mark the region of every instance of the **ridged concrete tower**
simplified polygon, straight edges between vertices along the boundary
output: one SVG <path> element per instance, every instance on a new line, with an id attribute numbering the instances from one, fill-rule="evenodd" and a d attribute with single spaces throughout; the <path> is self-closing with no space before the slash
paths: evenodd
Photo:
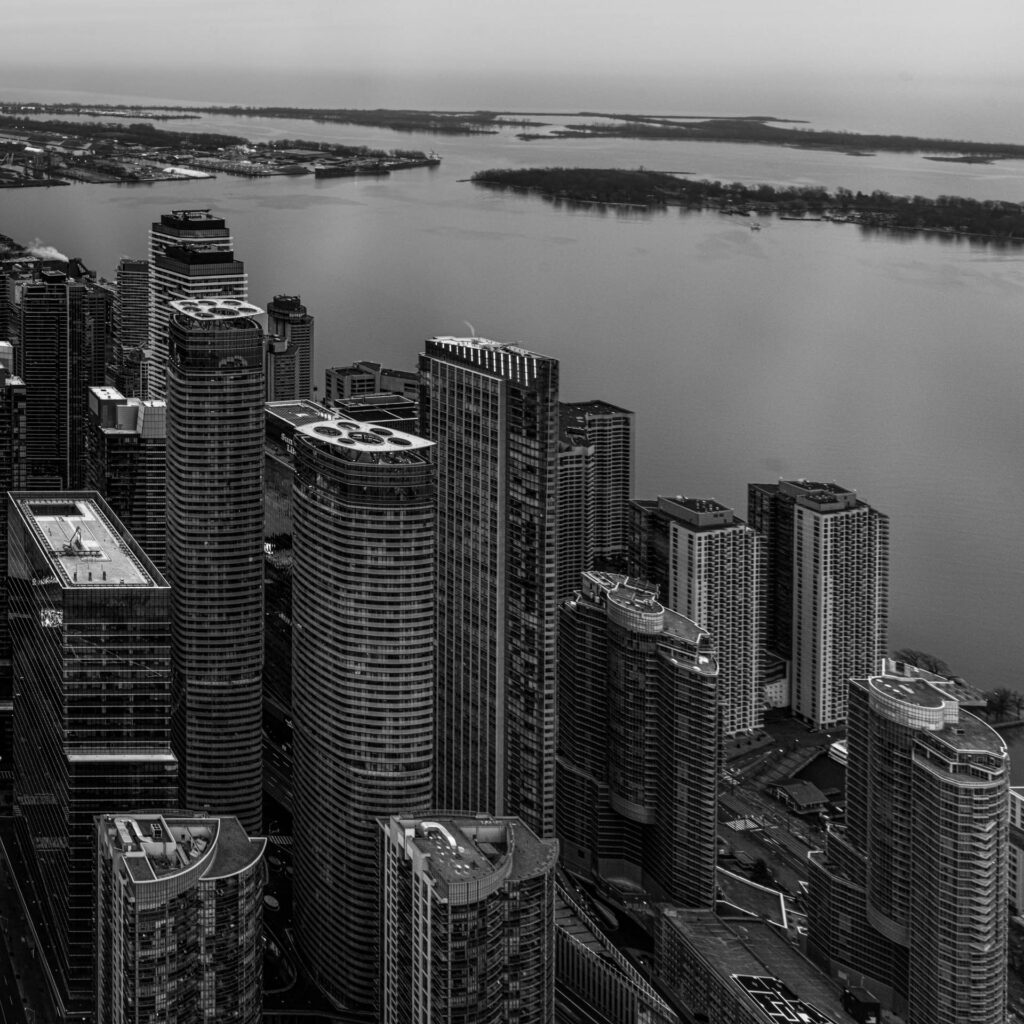
<path id="1" fill-rule="evenodd" d="M 172 304 L 167 381 L 167 574 L 172 585 L 172 617 L 175 747 L 180 763 L 182 805 L 192 810 L 238 817 L 249 834 L 260 833 L 262 802 L 263 520 L 264 411 L 263 330 L 253 318 L 262 311 L 240 299 L 181 300 Z"/>
<path id="2" fill-rule="evenodd" d="M 295 436 L 292 711 L 294 726 L 295 922 L 300 948 L 318 983 L 340 1004 L 367 1006 L 376 1001 L 379 983 L 379 936 L 381 913 L 377 818 L 399 813 L 423 813 L 431 806 L 433 754 L 435 547 L 435 485 L 430 442 L 404 432 L 336 417 L 298 427 Z"/>

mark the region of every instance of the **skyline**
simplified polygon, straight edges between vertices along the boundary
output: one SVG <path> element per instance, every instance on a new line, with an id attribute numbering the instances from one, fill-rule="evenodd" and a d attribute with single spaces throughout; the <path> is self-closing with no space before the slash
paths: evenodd
<path id="1" fill-rule="evenodd" d="M 34 929 L 62 927 L 61 888 L 49 884 L 60 848 L 71 867 L 67 965 L 50 995 L 77 1013 L 91 1006 L 84 911 L 136 913 L 83 867 L 96 859 L 95 813 L 111 811 L 111 850 L 154 857 L 156 876 L 206 849 L 210 814 L 232 819 L 247 878 L 188 925 L 212 941 L 208 950 L 182 929 L 183 908 L 157 909 L 143 930 L 111 915 L 110 972 L 130 980 L 135 949 L 203 970 L 205 1017 L 238 1014 L 212 1000 L 266 985 L 267 1014 L 309 1013 L 317 999 L 389 1024 L 461 1015 L 468 1024 L 565 1024 L 607 999 L 614 1024 L 659 1023 L 636 991 L 671 995 L 665 1023 L 761 1017 L 796 995 L 839 1024 L 885 1006 L 908 1024 L 1003 1024 L 1024 982 L 1024 961 L 1007 941 L 1019 905 L 1006 868 L 1024 875 L 1024 841 L 1005 827 L 1012 763 L 999 723 L 1024 705 L 995 689 L 1024 657 L 1019 529 L 1024 223 L 1024 202 L 997 235 L 976 234 L 973 219 L 887 221 L 837 215 L 824 183 L 855 189 L 874 218 L 895 182 L 951 211 L 954 181 L 989 212 L 1024 189 L 1024 147 L 984 161 L 829 139 L 834 149 L 615 137 L 540 140 L 516 124 L 470 137 L 220 113 L 158 126 L 374 145 L 438 148 L 393 176 L 382 160 L 331 176 L 283 163 L 261 181 L 245 147 L 212 148 L 214 176 L 183 181 L 163 162 L 204 166 L 191 145 L 126 147 L 118 125 L 102 124 L 84 157 L 62 134 L 22 130 L 0 184 L 0 231 L 42 239 L 102 272 L 117 253 L 139 255 L 152 219 L 142 394 L 164 402 L 166 499 L 167 578 L 113 508 L 101 539 L 105 496 L 41 489 L 9 497 L 13 664 L 6 677 L 15 825 L 0 825 L 0 873 L 7 861 L 23 916 L 0 934 L 0 961 L 20 941 L 49 973 L 53 953 Z M 983 0 L 969 18 L 916 1 L 838 9 L 822 4 L 643 0 L 629 9 L 527 0 L 510 7 L 359 0 L 223 0 L 214 6 L 57 1 L 3 18 L 13 57 L 0 72 L 0 100 L 74 97 L 91 105 L 67 120 L 111 122 L 103 103 L 464 109 L 637 112 L 778 117 L 812 128 L 1020 142 L 1022 9 L 1010 0 Z M 0 336 L 14 372 L 67 337 L 66 407 L 129 378 L 128 277 L 94 310 L 71 300 L 45 330 L 28 330 L 26 280 L 72 292 L 57 269 L 16 252 L 0 270 Z M 717 177 L 718 202 L 636 204 L 619 192 L 507 194 L 481 188 L 480 168 L 572 163 Z M 149 774 L 75 767 L 65 804 L 68 837 L 53 827 L 63 799 L 42 770 L 59 755 L 62 717 L 45 704 L 58 677 L 67 722 L 160 733 L 161 751 L 128 752 L 140 763 L 174 763 L 177 791 L 148 797 Z M 259 308 L 288 292 L 319 322 L 311 381 L 359 386 L 371 366 L 395 388 L 378 410 L 322 406 L 306 372 L 288 411 L 266 385 L 277 345 Z M 592 546 L 569 598 L 557 590 L 586 517 L 617 518 L 574 496 L 585 481 L 620 509 L 629 545 Z M 563 460 L 568 398 L 626 413 L 630 443 L 587 436 L 588 465 Z M 117 552 L 133 556 L 162 590 L 140 635 Z M 179 975 L 160 965 L 143 994 L 188 1021 Z M 140 809 L 203 808 L 195 838 L 159 815 L 121 816 Z M 118 760 L 80 729 L 69 764 Z M 78 1023 L 107 1024 L 145 1004 L 130 993 L 122 1004 Z M 150 668 L 129 680 L 139 638 L 153 635 Z M 28 422 L 39 412 L 40 377 L 24 373 Z M 136 170 L 107 180 L 82 171 L 93 160 Z M 686 933 L 740 915 L 728 939 Z M 289 141 L 276 150 L 323 159 L 324 146 Z M 71 456 L 53 487 L 81 486 Z M 35 968 L 6 985 L 44 992 Z M 678 521 L 646 521 L 665 504 L 683 512 Z M 729 182 L 771 184 L 757 201 Z M 16 468 L 18 425 L 0 455 Z M 82 445 L 97 480 L 99 443 Z M 798 963 L 767 955 L 766 936 Z"/>

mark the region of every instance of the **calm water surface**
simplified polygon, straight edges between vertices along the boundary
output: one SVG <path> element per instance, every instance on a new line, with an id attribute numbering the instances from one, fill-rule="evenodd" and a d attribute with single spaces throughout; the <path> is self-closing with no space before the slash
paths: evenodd
<path id="1" fill-rule="evenodd" d="M 355 144 L 438 150 L 445 163 L 380 180 L 284 178 L 0 191 L 0 231 L 24 241 L 39 239 L 111 276 L 120 255 L 144 256 L 149 223 L 167 208 L 209 206 L 226 216 L 249 274 L 251 299 L 263 305 L 276 292 L 298 292 L 316 317 L 318 379 L 326 366 L 368 357 L 412 369 L 425 336 L 469 332 L 522 343 L 561 359 L 563 398 L 603 398 L 638 411 L 637 485 L 639 494 L 674 493 L 713 496 L 744 511 L 746 482 L 794 475 L 839 481 L 891 516 L 891 643 L 931 650 L 980 687 L 1018 686 L 1018 667 L 1024 663 L 1022 536 L 1024 409 L 1024 250 L 987 248 L 938 237 L 892 237 L 823 222 L 799 224 L 764 217 L 758 233 L 746 221 L 710 213 L 627 214 L 558 208 L 540 199 L 490 192 L 461 181 L 480 167 L 516 165 L 646 166 L 732 180 L 809 183 L 897 193 L 1024 199 L 1024 163 L 963 167 L 889 153 L 870 158 L 750 146 L 608 141 L 521 143 L 511 133 L 471 138 L 422 137 L 299 122 L 240 120 L 179 123 L 259 137 L 322 137 Z"/>

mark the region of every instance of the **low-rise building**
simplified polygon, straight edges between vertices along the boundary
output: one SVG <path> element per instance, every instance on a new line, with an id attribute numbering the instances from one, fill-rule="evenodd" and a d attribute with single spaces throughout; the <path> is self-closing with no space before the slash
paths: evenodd
<path id="1" fill-rule="evenodd" d="M 698 1020 L 722 1024 L 777 1024 L 788 1021 L 810 1024 L 856 1024 L 843 1007 L 841 991 L 819 971 L 773 926 L 756 918 L 728 918 L 703 910 L 667 909 L 659 917 L 655 935 L 656 972 Z"/>

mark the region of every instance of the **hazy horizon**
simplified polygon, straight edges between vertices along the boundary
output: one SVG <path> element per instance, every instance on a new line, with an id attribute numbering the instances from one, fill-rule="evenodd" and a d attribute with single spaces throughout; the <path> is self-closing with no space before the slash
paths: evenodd
<path id="1" fill-rule="evenodd" d="M 210 6 L 187 0 L 161 7 L 122 0 L 97 0 L 88 6 L 57 0 L 46 6 L 23 6 L 4 14 L 9 43 L 0 79 L 0 98 L 40 98 L 40 93 L 207 104 L 548 110 L 772 115 L 806 119 L 834 129 L 952 135 L 984 141 L 1022 141 L 1018 102 L 1024 80 L 1016 45 L 1024 33 L 1024 6 L 1012 0 L 979 0 L 969 16 L 915 0 L 870 0 L 842 12 L 809 0 L 784 0 L 775 6 L 737 0 L 724 9 L 702 0 L 681 5 L 664 0 L 641 0 L 626 11 L 601 11 L 573 0 L 524 0 L 506 9 L 455 0 L 438 7 L 405 0 L 299 0 L 284 6 L 270 0 L 222 0 Z"/>

